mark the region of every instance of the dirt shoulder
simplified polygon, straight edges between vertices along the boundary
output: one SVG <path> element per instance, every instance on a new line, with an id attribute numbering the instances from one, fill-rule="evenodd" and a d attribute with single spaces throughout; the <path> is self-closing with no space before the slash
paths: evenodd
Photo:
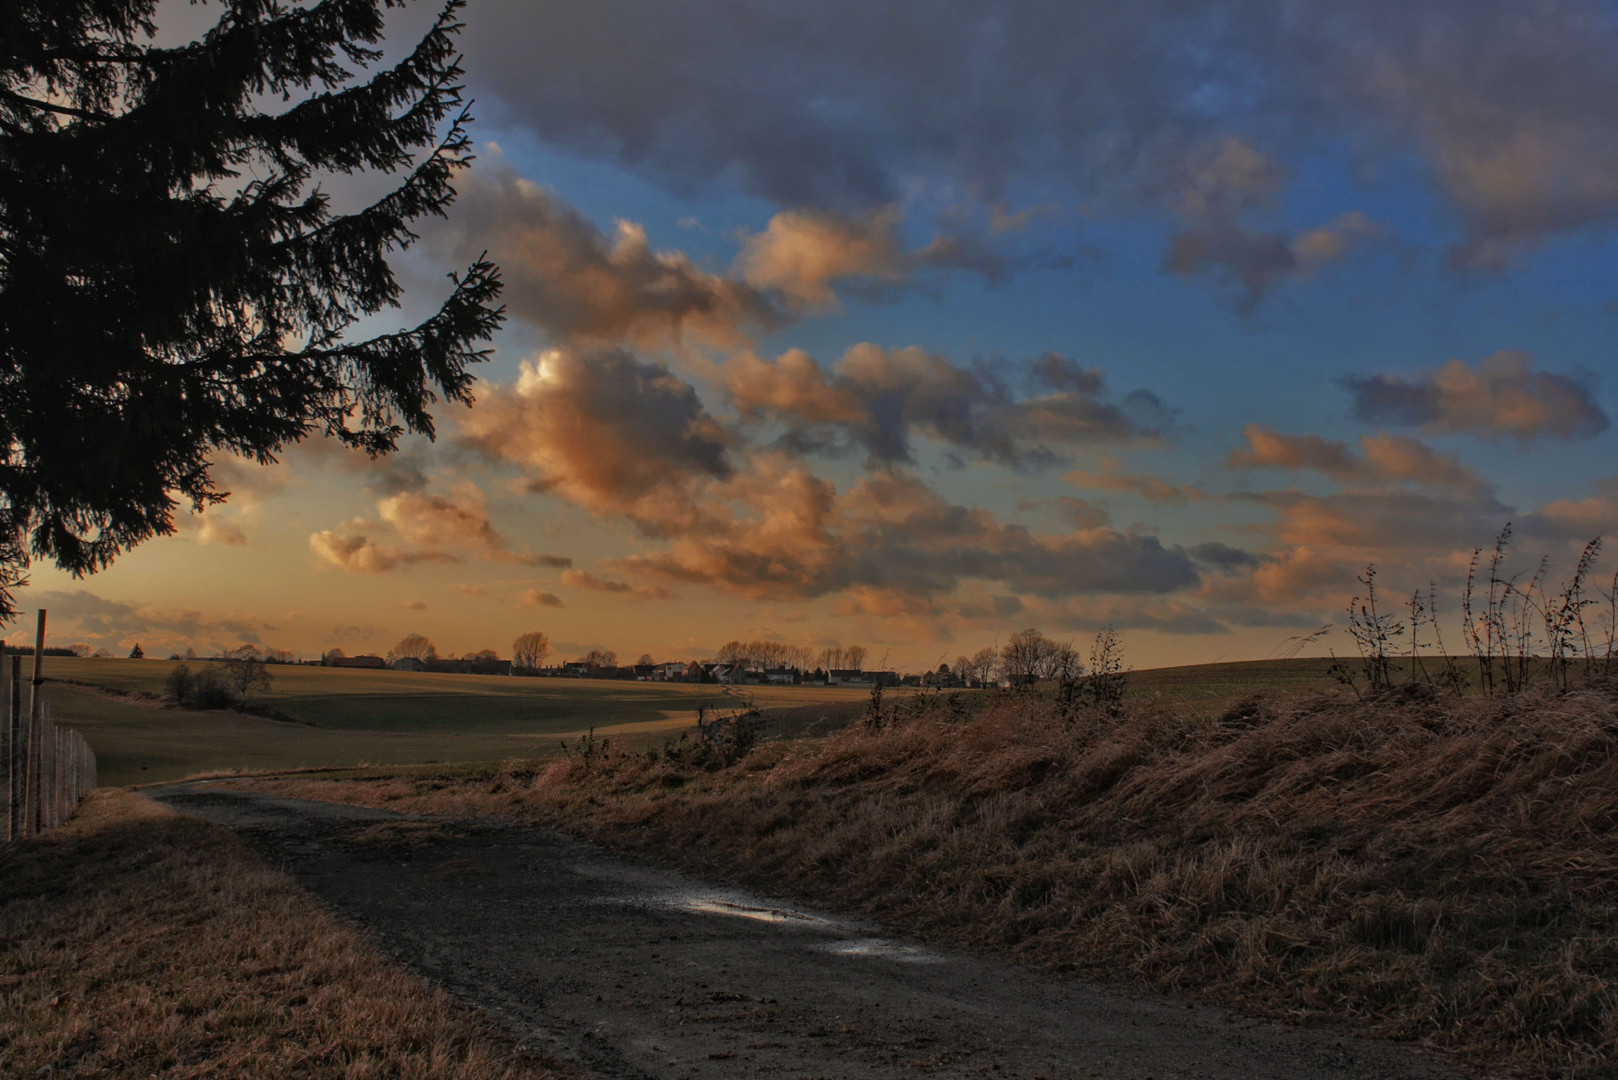
<path id="1" fill-rule="evenodd" d="M 449 821 L 188 784 L 149 789 L 146 794 L 180 811 L 236 827 L 341 915 L 373 932 L 384 948 L 461 999 L 493 1013 L 529 1048 L 609 1078 L 839 1077 L 848 1080 L 932 1076 L 1165 1078 L 1430 1080 L 1449 1075 L 1405 1047 L 1233 1020 L 1216 1010 L 1093 988 L 997 962 L 905 942 L 874 926 L 723 888 L 715 888 L 648 860 L 617 854 L 555 831 L 490 820 Z"/>

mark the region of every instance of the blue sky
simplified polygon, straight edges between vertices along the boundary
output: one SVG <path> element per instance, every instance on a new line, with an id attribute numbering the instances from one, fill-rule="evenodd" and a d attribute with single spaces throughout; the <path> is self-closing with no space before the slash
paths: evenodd
<path id="1" fill-rule="evenodd" d="M 812 646 L 860 643 L 897 665 L 933 664 L 1035 626 L 1064 639 L 1115 626 L 1138 665 L 1263 656 L 1290 635 L 1337 619 L 1367 562 L 1392 591 L 1456 587 L 1472 550 L 1514 520 L 1521 559 L 1569 568 L 1581 544 L 1618 524 L 1610 344 L 1618 324 L 1618 94 L 1613 6 L 1601 2 L 1087 3 L 604 3 L 556 6 L 483 0 L 468 7 L 463 40 L 480 152 L 456 206 L 400 263 L 408 319 L 432 310 L 444 273 L 486 249 L 504 270 L 509 317 L 471 409 L 441 415 L 440 440 L 374 466 L 307 443 L 269 471 L 222 464 L 236 496 L 82 582 L 40 567 L 20 601 L 51 604 L 65 633 L 102 647 L 219 648 L 247 638 L 299 651 L 384 649 L 407 631 L 427 632 L 445 652 L 499 648 L 524 629 L 546 629 L 562 656 L 597 646 L 666 659 L 705 655 L 730 638 L 774 637 Z"/>

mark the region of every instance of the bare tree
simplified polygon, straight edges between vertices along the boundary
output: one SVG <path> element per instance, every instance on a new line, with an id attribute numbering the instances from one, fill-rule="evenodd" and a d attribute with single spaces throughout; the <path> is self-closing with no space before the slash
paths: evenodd
<path id="1" fill-rule="evenodd" d="M 271 676 L 264 663 L 258 649 L 250 645 L 243 645 L 226 655 L 226 682 L 244 705 L 253 690 L 268 690 L 271 685 Z"/>
<path id="2" fill-rule="evenodd" d="M 437 659 L 437 650 L 429 639 L 419 633 L 412 633 L 403 638 L 386 653 L 386 658 L 390 663 L 403 658 L 409 658 L 425 661 Z"/>
<path id="3" fill-rule="evenodd" d="M 637 666 L 651 666 L 656 663 L 652 655 L 648 653 L 643 653 L 637 661 Z"/>
<path id="4" fill-rule="evenodd" d="M 513 643 L 513 669 L 529 671 L 536 670 L 542 661 L 550 652 L 550 644 L 547 635 L 537 630 L 520 635 Z"/>
<path id="5" fill-rule="evenodd" d="M 993 679 L 999 659 L 999 651 L 992 647 L 986 647 L 976 652 L 967 662 L 967 669 L 970 673 L 972 679 L 981 685 L 988 685 Z"/>
<path id="6" fill-rule="evenodd" d="M 863 646 L 855 645 L 846 647 L 844 651 L 847 667 L 856 671 L 862 671 L 869 651 Z"/>
<path id="7" fill-rule="evenodd" d="M 615 668 L 617 664 L 617 656 L 615 651 L 597 648 L 592 650 L 580 659 L 587 665 L 592 673 L 606 669 Z"/>
<path id="8" fill-rule="evenodd" d="M 1030 685 L 1041 678 L 1049 678 L 1050 661 L 1054 644 L 1036 628 L 1028 628 L 1014 634 L 1002 648 L 1000 657 L 1003 674 L 1015 685 Z"/>
<path id="9" fill-rule="evenodd" d="M 1069 643 L 1061 643 L 1051 642 L 1047 653 L 1044 677 L 1064 681 L 1076 678 L 1083 674 L 1084 666 L 1076 649 Z"/>

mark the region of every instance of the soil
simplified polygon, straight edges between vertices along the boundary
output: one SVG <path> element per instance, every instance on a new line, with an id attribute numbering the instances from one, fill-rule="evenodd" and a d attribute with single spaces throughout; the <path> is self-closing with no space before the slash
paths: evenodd
<path id="1" fill-rule="evenodd" d="M 407 966 L 501 1021 L 528 1049 L 610 1080 L 728 1080 L 745 1077 L 872 1080 L 919 1076 L 1131 1080 L 1427 1080 L 1457 1076 L 1411 1048 L 1323 1032 L 1240 1021 L 1206 1007 L 1106 990 L 985 959 L 898 940 L 874 925 L 704 883 L 649 861 L 617 854 L 559 832 L 496 821 L 428 819 L 366 808 L 222 790 L 204 782 L 149 788 L 145 794 L 176 809 L 237 828 L 311 892 L 370 934 Z"/>

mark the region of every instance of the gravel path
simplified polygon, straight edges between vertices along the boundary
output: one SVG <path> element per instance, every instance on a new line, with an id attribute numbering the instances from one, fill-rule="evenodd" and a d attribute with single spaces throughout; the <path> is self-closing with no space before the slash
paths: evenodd
<path id="1" fill-rule="evenodd" d="M 557 832 L 496 822 L 414 818 L 372 809 L 227 791 L 203 783 L 150 788 L 145 794 L 178 810 L 237 828 L 335 910 L 368 930 L 403 962 L 467 1002 L 498 1016 L 525 1043 L 610 1080 L 765 1077 L 882 1080 L 928 1076 L 1132 1080 L 1430 1080 L 1450 1076 L 1405 1047 L 1228 1019 L 1216 1010 L 1111 991 L 888 937 L 880 928 L 705 884 L 649 861 L 619 855 Z"/>

